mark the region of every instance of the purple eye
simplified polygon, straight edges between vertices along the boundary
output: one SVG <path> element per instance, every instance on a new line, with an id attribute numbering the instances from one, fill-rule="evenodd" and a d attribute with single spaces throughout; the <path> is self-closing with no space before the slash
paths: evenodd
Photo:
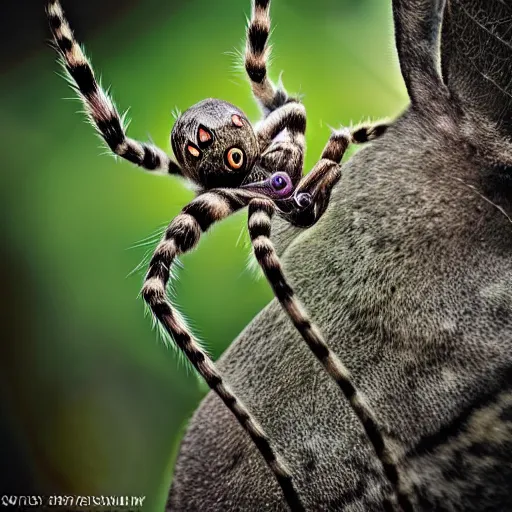
<path id="1" fill-rule="evenodd" d="M 308 193 L 300 193 L 295 196 L 295 201 L 297 205 L 301 208 L 306 208 L 311 205 L 312 201 L 312 196 Z"/>
<path id="2" fill-rule="evenodd" d="M 270 186 L 276 194 L 278 198 L 283 198 L 288 196 L 292 192 L 293 188 L 293 184 L 290 177 L 286 173 L 282 172 L 277 172 L 270 177 Z"/>
<path id="3" fill-rule="evenodd" d="M 277 172 L 266 180 L 260 182 L 250 183 L 242 186 L 242 188 L 253 190 L 276 200 L 285 199 L 289 197 L 293 191 L 294 186 L 290 177 L 285 172 Z"/>
<path id="4" fill-rule="evenodd" d="M 286 187 L 287 183 L 284 177 L 280 175 L 276 175 L 271 179 L 271 184 L 274 189 L 274 190 L 278 191 Z"/>

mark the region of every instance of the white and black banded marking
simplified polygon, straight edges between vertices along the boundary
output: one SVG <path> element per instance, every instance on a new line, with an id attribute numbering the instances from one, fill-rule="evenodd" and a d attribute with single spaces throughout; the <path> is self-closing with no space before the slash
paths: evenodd
<path id="1" fill-rule="evenodd" d="M 208 230 L 212 224 L 225 218 L 246 205 L 255 195 L 244 191 L 223 189 L 204 193 L 187 205 L 168 227 L 152 258 L 142 291 L 142 295 L 156 317 L 209 386 L 221 399 L 251 438 L 275 476 L 284 493 L 285 499 L 291 510 L 299 512 L 304 510 L 293 482 L 291 474 L 280 456 L 271 445 L 269 437 L 258 422 L 224 382 L 211 359 L 200 346 L 174 311 L 166 295 L 166 289 L 170 274 L 171 265 L 177 256 L 193 249 L 197 244 L 202 233 Z"/>
<path id="2" fill-rule="evenodd" d="M 285 129 L 287 130 L 287 140 L 298 147 L 303 153 L 305 144 L 305 134 L 307 122 L 306 111 L 305 107 L 302 103 L 295 101 L 288 101 L 285 105 L 269 113 L 257 130 L 258 141 L 261 147 L 268 148 L 276 136 Z M 297 170 L 302 174 L 302 168 Z"/>
<path id="3" fill-rule="evenodd" d="M 253 93 L 256 98 L 268 113 L 280 107 L 289 101 L 288 95 L 280 82 L 276 88 L 268 76 L 267 65 L 270 55 L 271 49 L 268 43 L 271 23 L 269 11 L 270 11 L 270 0 L 254 0 L 252 7 L 252 15 L 247 30 L 245 57 L 245 69 L 250 80 Z"/>
<path id="4" fill-rule="evenodd" d="M 298 185 L 297 189 L 297 193 L 309 193 L 314 197 L 318 195 L 322 195 L 323 191 L 330 191 L 339 179 L 341 175 L 340 165 L 346 151 L 351 143 L 364 143 L 375 139 L 383 135 L 386 131 L 389 125 L 381 123 L 374 125 L 364 125 L 352 130 L 345 128 L 333 131 L 321 155 L 321 159 L 317 162 L 311 172 L 304 176 Z"/>
<path id="5" fill-rule="evenodd" d="M 308 346 L 342 391 L 362 424 L 366 434 L 382 464 L 386 476 L 396 492 L 399 504 L 405 512 L 414 511 L 410 495 L 403 487 L 396 459 L 394 455 L 387 445 L 383 435 L 379 428 L 373 412 L 353 383 L 350 372 L 336 355 L 328 347 L 320 331 L 311 321 L 296 298 L 293 290 L 286 280 L 277 254 L 270 239 L 271 229 L 271 219 L 274 213 L 274 206 L 272 202 L 266 199 L 254 199 L 249 205 L 249 213 L 248 228 L 255 255 L 265 274 L 278 300 L 298 331 L 306 342 Z M 384 505 L 388 510 L 392 505 L 387 499 Z"/>
<path id="6" fill-rule="evenodd" d="M 309 227 L 318 221 L 328 207 L 331 191 L 341 177 L 341 161 L 349 145 L 352 141 L 352 136 L 350 130 L 346 128 L 337 131 L 333 131 L 322 153 L 321 158 L 315 165 L 312 170 L 301 179 L 296 188 L 296 197 L 306 194 L 311 197 L 312 203 L 300 210 L 289 215 L 290 222 L 298 226 Z"/>
<path id="7" fill-rule="evenodd" d="M 262 83 L 265 79 L 267 74 L 266 65 L 269 50 L 267 44 L 270 33 L 270 17 L 269 13 L 270 5 L 270 0 L 254 0 L 251 20 L 247 30 L 247 49 L 245 65 L 248 74 L 251 80 L 258 83 Z"/>
<path id="8" fill-rule="evenodd" d="M 388 129 L 389 125 L 385 123 L 379 123 L 381 124 L 370 125 L 366 125 L 355 128 L 351 133 L 351 138 L 353 143 L 362 144 L 374 140 L 382 136 Z"/>
<path id="9" fill-rule="evenodd" d="M 340 130 L 333 131 L 321 155 L 321 159 L 329 160 L 338 164 L 340 163 L 345 153 L 353 139 L 353 135 L 347 127 Z"/>
<path id="10" fill-rule="evenodd" d="M 139 166 L 151 171 L 158 170 L 176 174 L 181 172 L 179 166 L 169 158 L 165 152 L 153 145 L 136 141 L 127 137 L 122 119 L 107 92 L 102 89 L 96 79 L 91 65 L 75 38 L 58 0 L 48 0 L 46 6 L 47 15 L 56 48 L 62 59 L 62 64 L 70 78 L 70 82 L 81 98 L 84 104 L 89 118 L 111 150 L 119 156 Z"/>

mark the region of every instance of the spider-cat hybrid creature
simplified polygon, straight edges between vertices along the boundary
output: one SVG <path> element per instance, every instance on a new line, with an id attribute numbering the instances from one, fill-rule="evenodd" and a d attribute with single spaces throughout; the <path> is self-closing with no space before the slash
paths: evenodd
<path id="1" fill-rule="evenodd" d="M 270 239 L 271 219 L 276 210 L 294 226 L 308 227 L 316 223 L 326 210 L 332 188 L 340 178 L 342 158 L 350 142 L 365 142 L 381 136 L 387 129 L 386 124 L 333 132 L 318 162 L 309 174 L 303 177 L 306 118 L 304 106 L 281 87 L 276 88 L 267 76 L 268 40 L 270 29 L 270 0 L 257 0 L 253 3 L 252 16 L 247 32 L 245 66 L 255 96 L 266 115 L 255 131 L 242 111 L 225 101 L 209 99 L 192 106 L 176 120 L 170 139 L 177 162 L 152 144 L 140 143 L 127 137 L 121 118 L 108 94 L 99 86 L 91 66 L 75 39 L 58 0 L 48 0 L 47 12 L 55 44 L 71 82 L 83 101 L 90 119 L 111 150 L 117 155 L 150 171 L 159 170 L 182 176 L 195 184 L 200 193 L 169 225 L 151 260 L 142 291 L 142 295 L 154 314 L 210 387 L 220 397 L 252 439 L 280 484 L 287 502 L 293 510 L 304 510 L 291 475 L 282 458 L 271 445 L 269 438 L 254 417 L 228 387 L 218 371 L 173 309 L 166 295 L 172 264 L 177 256 L 193 249 L 198 243 L 201 233 L 207 231 L 212 224 L 247 206 L 249 210 L 248 228 L 256 257 L 271 285 L 276 296 L 311 350 L 341 389 L 361 422 L 403 509 L 411 510 L 410 500 L 400 478 L 394 455 L 388 446 L 371 409 L 353 383 L 349 372 L 333 352 L 329 350 L 319 331 L 301 308 L 283 274 L 279 260 Z"/>
<path id="2" fill-rule="evenodd" d="M 313 228 L 296 234 L 277 217 L 273 222 L 274 240 L 286 247 L 279 253 L 290 282 L 300 284 L 301 298 L 335 351 L 342 355 L 357 385 L 369 399 L 397 456 L 415 511 L 500 512 L 512 510 L 512 230 L 512 0 L 392 0 L 396 47 L 404 81 L 412 103 L 389 127 L 385 135 L 355 154 L 343 167 L 342 175 L 330 198 L 330 207 Z M 338 399 L 338 391 L 298 339 L 274 301 L 245 330 L 216 364 L 235 389 L 239 388 L 278 448 L 284 452 L 306 510 L 328 512 L 382 512 L 382 499 L 390 490 L 370 447 L 346 402 Z M 285 510 L 280 491 L 239 426 L 211 392 L 195 413 L 181 446 L 168 503 L 169 512 L 245 510 L 281 512 Z M 335 48 L 329 62 L 335 66 L 341 48 Z M 375 58 L 375 47 L 368 45 L 368 60 Z M 301 37 L 315 37 L 301 30 Z"/>

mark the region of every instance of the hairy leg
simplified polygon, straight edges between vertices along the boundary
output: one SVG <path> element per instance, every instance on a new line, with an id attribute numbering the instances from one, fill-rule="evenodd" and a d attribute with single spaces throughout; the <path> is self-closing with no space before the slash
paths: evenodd
<path id="1" fill-rule="evenodd" d="M 285 216 L 292 224 L 301 227 L 308 227 L 316 223 L 327 209 L 333 187 L 337 184 L 341 176 L 341 161 L 346 150 L 353 139 L 351 132 L 347 129 L 332 132 L 320 159 L 309 173 L 301 179 L 296 188 L 294 198 L 299 208 L 295 208 Z"/>
<path id="2" fill-rule="evenodd" d="M 138 142 L 127 137 L 123 121 L 108 93 L 101 88 L 95 77 L 92 67 L 75 38 L 58 0 L 48 0 L 46 8 L 50 26 L 56 48 L 62 59 L 62 64 L 69 76 L 72 85 L 82 99 L 88 116 L 100 135 L 115 154 L 129 161 L 150 171 L 158 170 L 174 174 L 181 174 L 180 167 L 165 152 L 151 144 Z"/>
<path id="3" fill-rule="evenodd" d="M 358 144 L 362 144 L 376 139 L 382 136 L 386 132 L 390 125 L 386 123 L 379 123 L 372 125 L 361 125 L 357 127 L 351 131 L 351 142 Z"/>
<path id="4" fill-rule="evenodd" d="M 267 64 L 270 54 L 271 49 L 268 43 L 270 32 L 270 0 L 253 0 L 252 15 L 247 31 L 245 58 L 245 68 L 250 80 L 252 90 L 255 97 L 263 109 L 266 115 L 290 101 L 292 102 L 280 81 L 277 88 L 268 77 L 267 68 Z"/>
<path id="5" fill-rule="evenodd" d="M 288 131 L 284 141 L 294 143 L 303 150 L 305 145 L 306 117 L 306 112 L 303 104 L 296 102 L 291 102 L 275 110 L 264 119 L 257 128 L 256 133 L 261 150 L 263 154 L 267 151 L 277 135 L 284 130 Z"/>
<path id="6" fill-rule="evenodd" d="M 365 143 L 382 136 L 388 128 L 388 124 L 361 125 L 354 130 L 344 129 L 333 131 L 322 153 L 321 158 L 309 173 L 300 180 L 295 191 L 295 200 L 302 209 L 295 209 L 286 216 L 292 224 L 302 227 L 309 227 L 318 221 L 327 208 L 333 187 L 337 184 L 341 176 L 341 161 L 350 143 Z M 302 203 L 302 198 L 306 200 L 308 204 Z"/>
<path id="7" fill-rule="evenodd" d="M 293 290 L 286 280 L 281 264 L 270 239 L 271 231 L 271 219 L 275 210 L 273 202 L 268 199 L 256 198 L 249 203 L 249 214 L 248 227 L 255 255 L 281 305 L 308 346 L 330 376 L 336 383 L 341 390 L 359 419 L 382 465 L 386 476 L 396 492 L 398 502 L 404 511 L 413 511 L 411 496 L 405 486 L 398 467 L 398 462 L 393 452 L 389 447 L 379 426 L 374 413 L 362 394 L 355 386 L 349 371 L 335 353 L 330 350 L 318 328 L 314 325 L 296 298 Z M 384 505 L 388 508 L 392 507 L 391 502 L 387 501 Z"/>
<path id="8" fill-rule="evenodd" d="M 228 189 L 218 189 L 204 193 L 189 203 L 171 223 L 167 229 L 151 260 L 142 291 L 143 298 L 150 307 L 154 315 L 210 387 L 221 399 L 251 438 L 274 474 L 283 491 L 286 500 L 292 510 L 303 510 L 291 476 L 281 457 L 271 445 L 269 438 L 257 421 L 226 384 L 210 358 L 201 347 L 176 313 L 167 297 L 166 290 L 170 276 L 172 264 L 177 256 L 193 249 L 198 243 L 201 233 L 207 231 L 212 224 L 223 219 L 247 205 L 254 196 L 251 192 Z"/>
<path id="9" fill-rule="evenodd" d="M 290 102 L 272 112 L 261 122 L 256 131 L 259 147 L 262 152 L 260 163 L 267 173 L 283 172 L 289 175 L 295 187 L 302 177 L 305 147 L 306 113 L 304 106 L 297 102 Z M 283 136 L 275 139 L 281 132 Z"/>

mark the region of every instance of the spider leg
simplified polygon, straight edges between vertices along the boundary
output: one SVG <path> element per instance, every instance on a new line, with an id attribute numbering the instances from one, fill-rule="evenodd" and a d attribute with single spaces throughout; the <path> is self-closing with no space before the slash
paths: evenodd
<path id="1" fill-rule="evenodd" d="M 267 64 L 270 54 L 271 48 L 268 44 L 270 32 L 270 0 L 253 0 L 252 10 L 252 14 L 247 31 L 245 58 L 245 68 L 248 75 L 253 93 L 265 112 L 267 114 L 280 107 L 292 100 L 288 95 L 280 81 L 277 88 L 269 78 L 267 72 Z"/>
<path id="2" fill-rule="evenodd" d="M 300 180 L 303 172 L 303 166 L 305 147 L 306 113 L 304 105 L 297 102 L 290 102 L 270 113 L 259 125 L 256 130 L 259 146 L 262 152 L 260 161 L 260 165 L 270 174 L 277 171 L 286 173 L 291 178 L 294 188 Z"/>
<path id="3" fill-rule="evenodd" d="M 377 123 L 379 124 L 367 125 L 364 124 L 357 127 L 351 131 L 351 142 L 358 144 L 362 144 L 376 139 L 382 136 L 386 132 L 390 125 L 386 123 Z"/>
<path id="4" fill-rule="evenodd" d="M 364 143 L 375 139 L 383 135 L 388 130 L 389 124 L 377 124 L 375 125 L 362 125 L 354 130 L 344 129 L 333 131 L 323 151 L 320 159 L 309 173 L 301 179 L 296 188 L 294 196 L 298 205 L 302 209 L 295 209 L 286 215 L 292 224 L 302 227 L 308 227 L 317 222 L 327 208 L 332 190 L 341 177 L 341 161 L 350 143 Z M 304 199 L 311 204 L 300 204 Z"/>
<path id="5" fill-rule="evenodd" d="M 283 491 L 286 500 L 292 510 L 301 511 L 305 510 L 301 504 L 290 473 L 279 454 L 271 445 L 269 437 L 258 422 L 225 382 L 212 361 L 201 347 L 176 313 L 167 297 L 166 289 L 170 276 L 170 268 L 175 259 L 179 255 L 192 250 L 198 243 L 201 233 L 207 231 L 212 224 L 225 218 L 248 204 L 255 194 L 247 191 L 228 189 L 214 189 L 199 196 L 186 206 L 178 216 L 169 225 L 151 260 L 142 290 L 143 297 L 155 316 L 213 391 L 218 395 L 251 438 L 275 476 Z"/>
<path id="6" fill-rule="evenodd" d="M 274 203 L 267 198 L 255 198 L 249 204 L 249 211 L 248 228 L 254 251 L 255 256 L 281 305 L 308 346 L 330 376 L 336 383 L 350 404 L 352 409 L 359 419 L 383 467 L 385 475 L 395 490 L 400 506 L 406 511 L 412 511 L 413 507 L 410 495 L 404 484 L 398 465 L 398 461 L 388 444 L 379 426 L 374 413 L 362 394 L 356 387 L 349 371 L 338 357 L 328 347 L 320 331 L 312 322 L 296 297 L 293 290 L 286 280 L 277 254 L 270 239 L 271 231 L 271 219 L 275 210 Z"/>
<path id="7" fill-rule="evenodd" d="M 341 177 L 341 161 L 349 145 L 354 139 L 349 129 L 344 129 L 337 131 L 333 131 L 322 153 L 321 158 L 315 165 L 311 171 L 300 180 L 294 192 L 294 200 L 300 208 L 295 208 L 284 216 L 293 224 L 300 227 L 308 227 L 316 223 L 323 214 L 327 208 L 332 190 Z"/>
<path id="8" fill-rule="evenodd" d="M 56 49 L 62 59 L 62 64 L 70 79 L 70 82 L 81 98 L 85 106 L 88 117 L 111 150 L 119 156 L 150 171 L 159 170 L 174 174 L 181 174 L 180 167 L 162 150 L 151 144 L 138 142 L 127 137 L 123 121 L 107 92 L 102 89 L 96 79 L 90 63 L 75 38 L 58 0 L 47 0 L 46 10 Z"/>
<path id="9" fill-rule="evenodd" d="M 286 140 L 296 145 L 304 150 L 305 141 L 304 137 L 306 129 L 306 111 L 304 105 L 298 102 L 290 102 L 271 112 L 258 126 L 256 130 L 259 145 L 263 152 L 267 149 L 277 135 L 284 130 L 288 130 Z"/>
<path id="10" fill-rule="evenodd" d="M 448 95 L 448 90 L 443 81 L 438 68 L 440 57 L 440 51 L 439 34 L 446 2 L 446 0 L 393 0 L 393 11 L 396 41 L 401 69 L 412 103 L 427 108 L 432 102 Z"/>

